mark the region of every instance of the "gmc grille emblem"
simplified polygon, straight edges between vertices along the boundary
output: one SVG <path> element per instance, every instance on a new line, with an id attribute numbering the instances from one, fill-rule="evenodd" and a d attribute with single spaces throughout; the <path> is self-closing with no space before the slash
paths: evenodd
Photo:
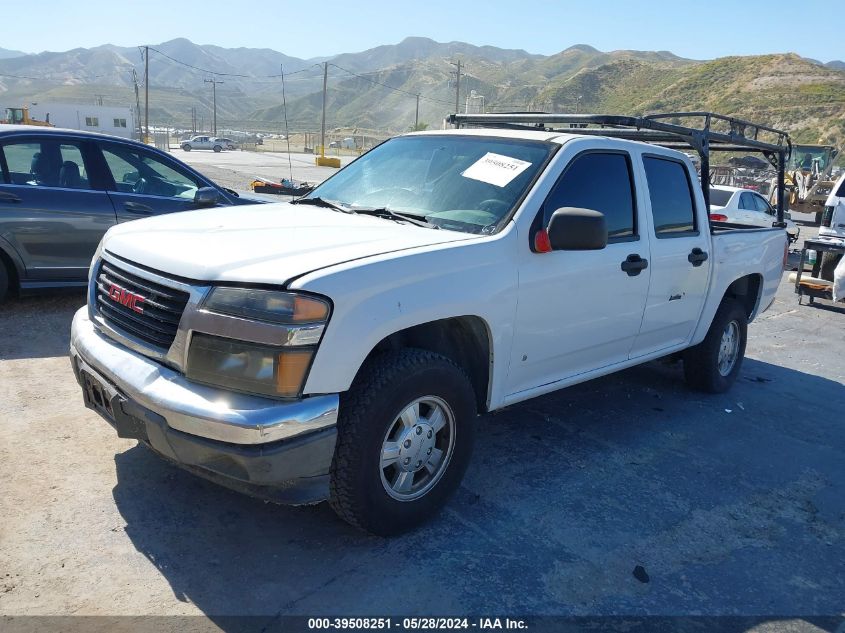
<path id="1" fill-rule="evenodd" d="M 108 293 L 110 299 L 138 313 L 143 314 L 144 297 L 131 292 L 111 282 Z"/>

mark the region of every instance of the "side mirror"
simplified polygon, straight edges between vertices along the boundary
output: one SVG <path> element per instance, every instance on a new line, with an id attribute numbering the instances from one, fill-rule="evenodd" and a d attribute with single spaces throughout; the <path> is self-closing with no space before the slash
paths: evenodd
<path id="1" fill-rule="evenodd" d="M 194 205 L 199 208 L 211 207 L 216 206 L 219 201 L 219 194 L 213 187 L 201 187 L 196 192 L 194 198 Z"/>
<path id="2" fill-rule="evenodd" d="M 552 215 L 547 228 L 547 232 L 552 250 L 599 250 L 605 248 L 607 244 L 607 228 L 604 214 L 594 210 L 570 207 L 563 207 L 555 211 Z"/>

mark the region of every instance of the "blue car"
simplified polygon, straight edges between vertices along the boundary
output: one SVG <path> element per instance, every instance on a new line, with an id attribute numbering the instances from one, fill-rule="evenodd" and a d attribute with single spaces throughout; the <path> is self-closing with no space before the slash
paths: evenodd
<path id="1" fill-rule="evenodd" d="M 89 264 L 104 233 L 114 224 L 154 215 L 217 206 L 255 204 L 262 201 L 243 197 L 231 190 L 223 188 L 168 154 L 136 141 L 100 134 L 71 130 L 20 125 L 0 125 L 0 301 L 11 291 L 24 292 L 47 288 L 85 286 Z"/>

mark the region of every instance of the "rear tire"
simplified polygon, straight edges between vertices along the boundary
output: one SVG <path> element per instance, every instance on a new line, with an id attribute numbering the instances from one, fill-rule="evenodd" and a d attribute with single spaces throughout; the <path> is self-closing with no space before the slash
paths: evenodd
<path id="1" fill-rule="evenodd" d="M 222 147 L 218 145 L 216 145 L 213 147 L 213 151 L 216 153 L 218 153 L 222 151 Z"/>
<path id="2" fill-rule="evenodd" d="M 685 377 L 689 385 L 695 389 L 711 393 L 722 393 L 730 389 L 737 377 L 744 357 L 747 339 L 747 316 L 744 305 L 734 299 L 726 297 L 718 308 L 705 339 L 699 344 L 684 351 L 684 365 Z"/>
<path id="3" fill-rule="evenodd" d="M 389 536 L 414 528 L 436 514 L 461 482 L 472 452 L 476 412 L 475 393 L 464 370 L 444 356 L 420 349 L 405 349 L 375 357 L 363 367 L 349 391 L 341 396 L 337 443 L 330 473 L 330 505 L 340 517 L 354 526 L 377 535 Z"/>

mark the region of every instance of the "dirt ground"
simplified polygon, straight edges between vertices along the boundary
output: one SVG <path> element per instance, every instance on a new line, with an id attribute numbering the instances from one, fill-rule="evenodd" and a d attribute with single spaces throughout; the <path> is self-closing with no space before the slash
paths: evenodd
<path id="1" fill-rule="evenodd" d="M 67 359 L 70 319 L 85 298 L 81 292 L 12 299 L 0 311 L 0 615 L 204 615 L 223 629 L 226 614 L 252 614 L 272 622 L 284 615 L 371 614 L 758 615 L 768 617 L 841 615 L 845 606 L 845 309 L 827 304 L 800 307 L 785 276 L 774 306 L 750 326 L 747 357 L 733 391 L 716 397 L 689 391 L 679 366 L 657 361 L 518 405 L 481 419 L 475 454 L 464 483 L 444 512 L 424 528 L 391 541 L 367 536 L 338 521 L 326 504 L 305 508 L 278 507 L 238 495 L 175 468 L 131 440 L 122 440 L 95 414 L 84 408 Z"/>

